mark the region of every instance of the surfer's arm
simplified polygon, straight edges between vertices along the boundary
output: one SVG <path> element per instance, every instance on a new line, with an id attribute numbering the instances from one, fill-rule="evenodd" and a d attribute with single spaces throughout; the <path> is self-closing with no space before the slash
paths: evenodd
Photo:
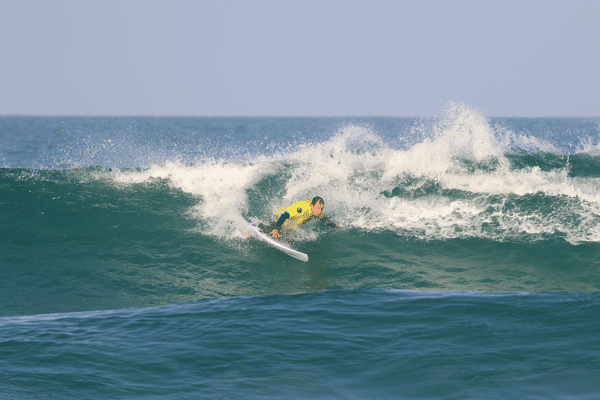
<path id="1" fill-rule="evenodd" d="M 290 214 L 286 211 L 281 215 L 277 221 L 275 228 L 275 229 L 279 230 L 285 222 L 286 220 L 290 218 Z"/>
<path id="2" fill-rule="evenodd" d="M 286 220 L 290 218 L 290 215 L 286 210 L 279 218 L 276 223 L 275 228 L 270 234 L 274 237 L 278 237 L 280 236 L 279 231 Z"/>
<path id="3" fill-rule="evenodd" d="M 323 216 L 321 219 L 322 222 L 328 227 L 335 228 L 339 228 L 339 226 L 332 221 L 332 220 L 327 217 Z"/>

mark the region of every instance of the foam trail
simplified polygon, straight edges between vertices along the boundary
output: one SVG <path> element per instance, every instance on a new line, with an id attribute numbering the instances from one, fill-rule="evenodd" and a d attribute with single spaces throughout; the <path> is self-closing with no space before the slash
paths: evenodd
<path id="1" fill-rule="evenodd" d="M 133 184 L 158 179 L 167 179 L 172 187 L 198 197 L 199 203 L 190 211 L 192 216 L 206 223 L 205 233 L 220 237 L 230 238 L 239 236 L 242 228 L 242 213 L 248 212 L 247 190 L 254 187 L 258 181 L 271 174 L 275 173 L 277 167 L 273 164 L 265 163 L 250 165 L 242 163 L 218 161 L 196 165 L 185 165 L 169 163 L 163 166 L 155 166 L 143 171 L 120 171 L 115 173 L 113 179 L 120 184 Z"/>

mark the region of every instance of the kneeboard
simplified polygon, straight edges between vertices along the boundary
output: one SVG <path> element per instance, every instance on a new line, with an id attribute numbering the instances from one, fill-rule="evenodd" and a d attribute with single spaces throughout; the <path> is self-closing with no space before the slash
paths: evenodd
<path id="1" fill-rule="evenodd" d="M 256 223 L 250 222 L 250 228 L 255 234 L 257 238 L 265 242 L 276 249 L 286 254 L 291 257 L 295 258 L 301 261 L 308 262 L 308 255 L 295 250 L 280 242 L 268 234 L 264 232 L 259 229 Z"/>

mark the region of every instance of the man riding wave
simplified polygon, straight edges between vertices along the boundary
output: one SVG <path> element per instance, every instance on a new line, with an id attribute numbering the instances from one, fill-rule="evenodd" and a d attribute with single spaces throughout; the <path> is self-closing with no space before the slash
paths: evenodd
<path id="1" fill-rule="evenodd" d="M 257 226 L 265 232 L 269 232 L 274 238 L 281 237 L 280 232 L 279 232 L 282 226 L 288 219 L 299 226 L 304 224 L 313 219 L 318 219 L 330 227 L 339 228 L 336 224 L 324 215 L 323 210 L 325 206 L 324 200 L 320 197 L 316 196 L 311 200 L 304 200 L 296 202 L 287 207 L 283 208 L 283 212 L 276 221 L 267 226 L 266 226 L 261 223 Z"/>

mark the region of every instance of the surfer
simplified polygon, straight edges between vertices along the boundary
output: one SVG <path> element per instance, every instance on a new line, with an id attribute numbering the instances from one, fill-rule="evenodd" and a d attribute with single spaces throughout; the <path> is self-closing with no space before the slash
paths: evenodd
<path id="1" fill-rule="evenodd" d="M 318 219 L 330 227 L 339 228 L 336 224 L 324 215 L 323 210 L 325 205 L 324 200 L 320 197 L 316 196 L 311 200 L 304 200 L 296 202 L 289 206 L 284 208 L 282 213 L 276 222 L 272 222 L 269 226 L 266 226 L 261 223 L 257 226 L 265 232 L 269 232 L 274 238 L 281 237 L 280 230 L 285 221 L 289 219 L 298 226 L 302 225 L 313 219 Z"/>

